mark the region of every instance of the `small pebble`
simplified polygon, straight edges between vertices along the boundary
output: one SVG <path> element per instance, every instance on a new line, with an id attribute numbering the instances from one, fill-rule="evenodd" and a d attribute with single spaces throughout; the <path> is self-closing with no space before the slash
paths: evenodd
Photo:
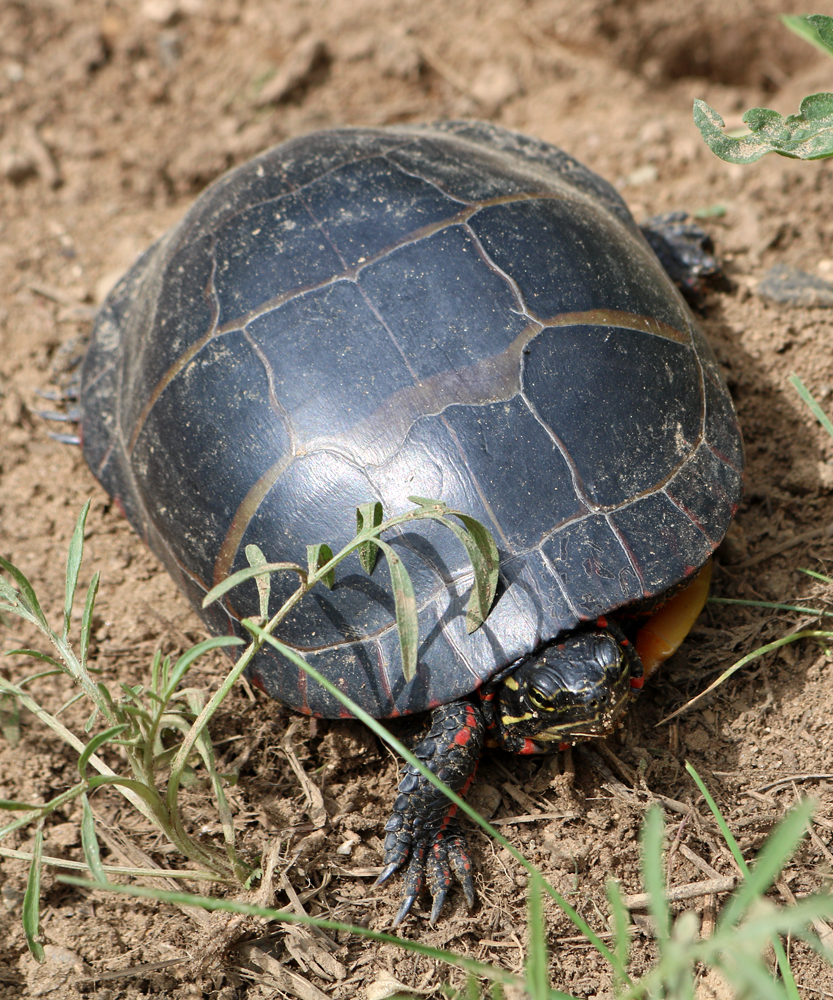
<path id="1" fill-rule="evenodd" d="M 762 278 L 757 288 L 757 293 L 760 297 L 781 304 L 809 307 L 833 307 L 833 285 L 814 275 L 783 264 L 775 264 Z"/>

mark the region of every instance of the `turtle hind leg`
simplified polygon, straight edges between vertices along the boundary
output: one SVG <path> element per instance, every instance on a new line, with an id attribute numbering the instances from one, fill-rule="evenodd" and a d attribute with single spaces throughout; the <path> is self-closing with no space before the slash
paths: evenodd
<path id="1" fill-rule="evenodd" d="M 476 897 L 472 876 L 472 865 L 464 835 L 456 817 L 457 807 L 439 790 L 410 765 L 405 765 L 391 817 L 386 825 L 384 868 L 376 883 L 381 884 L 406 863 L 405 886 L 401 905 L 394 922 L 397 927 L 405 918 L 426 882 L 433 898 L 431 923 L 436 923 L 455 875 L 461 883 L 469 909 L 475 905 Z M 483 746 L 485 724 L 479 707 L 468 699 L 438 707 L 432 712 L 430 729 L 414 750 L 414 755 L 455 792 L 463 796 L 471 785 Z"/>

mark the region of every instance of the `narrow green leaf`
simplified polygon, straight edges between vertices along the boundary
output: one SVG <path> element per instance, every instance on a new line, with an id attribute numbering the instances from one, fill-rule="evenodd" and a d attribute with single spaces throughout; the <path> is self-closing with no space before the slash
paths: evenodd
<path id="1" fill-rule="evenodd" d="M 308 578 L 318 574 L 321 568 L 333 559 L 333 554 L 330 546 L 324 543 L 313 544 L 307 546 Z M 335 583 L 335 572 L 332 568 L 320 580 L 328 589 L 332 589 Z"/>
<path id="2" fill-rule="evenodd" d="M 467 607 L 467 630 L 470 634 L 477 630 L 485 621 L 492 608 L 499 578 L 499 553 L 492 533 L 478 520 L 466 514 L 455 513 L 467 529 L 471 546 L 464 541 L 473 566 L 475 583 Z"/>
<path id="3" fill-rule="evenodd" d="M 33 857 L 29 872 L 26 891 L 24 897 L 22 909 L 22 923 L 29 950 L 33 957 L 40 963 L 44 962 L 45 956 L 44 950 L 38 939 L 39 935 L 39 915 L 40 893 L 41 863 L 43 848 L 43 836 L 42 829 L 38 827 L 33 848 Z"/>
<path id="4" fill-rule="evenodd" d="M 428 507 L 439 507 L 444 511 L 448 511 L 447 505 L 443 501 L 435 499 L 423 497 L 415 495 L 410 495 L 406 498 L 416 505 L 423 508 Z"/>
<path id="5" fill-rule="evenodd" d="M 89 647 L 95 601 L 99 585 L 100 575 L 97 571 L 93 576 L 87 592 L 84 611 L 82 617 L 79 648 L 79 657 L 82 669 L 86 669 L 86 664 Z"/>
<path id="6" fill-rule="evenodd" d="M 463 527 L 445 517 L 439 516 L 433 519 L 451 531 L 465 547 L 473 570 L 473 585 L 466 612 L 466 628 L 470 634 L 477 630 L 483 623 L 490 612 L 496 591 L 499 575 L 499 554 L 491 532 L 477 520 L 459 511 L 449 509 L 448 513 L 463 521 Z"/>
<path id="7" fill-rule="evenodd" d="M 128 728 L 125 724 L 109 728 L 90 739 L 79 758 L 77 766 L 80 776 L 85 777 L 86 769 L 90 759 L 103 744 L 109 741 L 113 740 Z"/>
<path id="8" fill-rule="evenodd" d="M 828 434 L 833 438 L 833 424 L 819 404 L 806 387 L 803 382 L 796 374 L 792 373 L 789 380 L 799 395 Z"/>
<path id="9" fill-rule="evenodd" d="M 400 641 L 403 674 L 407 683 L 416 676 L 418 649 L 418 618 L 415 595 L 410 577 L 399 556 L 389 544 L 379 539 L 377 543 L 386 559 L 389 570 L 395 605 L 396 623 Z"/>
<path id="10" fill-rule="evenodd" d="M 159 696 L 161 701 L 165 706 L 170 701 L 185 675 L 194 661 L 204 654 L 214 649 L 227 648 L 244 644 L 244 640 L 236 636 L 221 636 L 205 640 L 185 651 L 177 660 L 173 668 L 169 673 L 166 685 Z"/>
<path id="11" fill-rule="evenodd" d="M 271 575 L 263 574 L 255 577 L 259 598 L 260 616 L 266 621 L 269 617 L 269 601 L 271 589 Z M 261 569 L 268 563 L 261 549 L 256 544 L 248 544 L 245 548 L 245 554 L 250 567 L 257 569 Z"/>
<path id="12" fill-rule="evenodd" d="M 306 571 L 298 564 L 287 562 L 279 562 L 277 563 L 267 563 L 260 567 L 251 567 L 235 572 L 211 589 L 203 598 L 202 607 L 206 608 L 223 596 L 229 591 L 243 582 L 267 573 L 283 571 L 291 571 L 296 573 L 306 582 Z"/>
<path id="13" fill-rule="evenodd" d="M 546 940 L 546 925 L 544 917 L 541 876 L 536 873 L 529 878 L 528 887 L 528 952 L 525 971 L 526 989 L 533 1000 L 542 1000 L 549 995 L 549 958 Z"/>
<path id="14" fill-rule="evenodd" d="M 12 564 L 0 556 L 0 569 L 8 573 L 15 581 L 19 589 L 19 594 L 15 594 L 15 606 L 8 609 L 40 626 L 44 630 L 49 630 L 47 621 L 38 601 L 34 590 L 25 575 Z"/>
<path id="15" fill-rule="evenodd" d="M 360 505 L 356 510 L 357 536 L 366 531 L 378 528 L 383 519 L 383 508 L 381 502 L 375 501 Z M 371 575 L 378 559 L 379 551 L 377 546 L 369 541 L 360 546 L 357 551 L 361 566 L 367 574 Z"/>
<path id="16" fill-rule="evenodd" d="M 68 550 L 67 564 L 65 582 L 65 595 L 64 616 L 63 639 L 68 637 L 71 621 L 71 613 L 78 582 L 78 576 L 83 555 L 84 529 L 91 503 L 89 499 L 83 507 L 77 520 Z"/>
<path id="17" fill-rule="evenodd" d="M 162 802 L 157 791 L 142 782 L 135 779 L 106 775 L 99 775 L 90 778 L 88 784 L 90 791 L 103 785 L 110 785 L 127 788 L 140 797 L 156 817 L 160 817 L 162 813 Z"/>
<path id="18" fill-rule="evenodd" d="M 95 830 L 95 823 L 91 807 L 86 792 L 81 797 L 82 812 L 81 831 L 81 842 L 85 860 L 94 879 L 99 882 L 107 882 L 106 873 L 101 861 L 99 845 Z"/>
<path id="19" fill-rule="evenodd" d="M 63 667 L 61 663 L 50 656 L 34 649 L 23 648 L 10 650 L 2 654 L 5 656 L 24 656 L 39 660 L 49 664 L 54 667 L 59 671 L 63 672 Z M 54 671 L 40 673 L 41 677 L 54 673 Z M 32 680 L 32 678 L 27 678 L 27 681 Z"/>

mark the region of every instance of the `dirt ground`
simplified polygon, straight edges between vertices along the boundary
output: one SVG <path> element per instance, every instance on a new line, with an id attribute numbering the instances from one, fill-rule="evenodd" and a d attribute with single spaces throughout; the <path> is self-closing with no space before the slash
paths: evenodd
<path id="1" fill-rule="evenodd" d="M 702 97 L 736 126 L 745 108 L 762 104 L 792 114 L 804 94 L 831 89 L 833 65 L 779 26 L 777 13 L 802 8 L 779 0 L 693 0 L 684 17 L 672 0 L 418 0 L 10 0 L 0 5 L 0 552 L 26 572 L 53 618 L 61 616 L 65 551 L 79 510 L 92 497 L 82 582 L 102 572 L 93 659 L 115 691 L 118 680 L 141 683 L 155 648 L 174 654 L 205 635 L 200 622 L 97 485 L 77 449 L 50 439 L 36 391 L 48 386 L 111 284 L 144 248 L 178 219 L 199 191 L 227 168 L 284 139 L 325 126 L 482 117 L 560 145 L 617 185 L 638 219 L 675 208 L 704 214 L 735 289 L 709 295 L 704 323 L 734 395 L 746 442 L 748 469 L 744 503 L 716 566 L 715 595 L 819 605 L 830 593 L 801 570 L 833 571 L 833 447 L 787 380 L 796 371 L 828 411 L 833 409 L 832 311 L 771 303 L 757 294 L 758 281 L 778 262 L 833 280 L 833 165 L 768 158 L 750 167 L 727 166 L 706 150 L 691 122 L 692 99 Z M 711 604 L 676 659 L 644 694 L 621 736 L 591 755 L 575 752 L 573 786 L 560 775 L 571 765 L 492 754 L 482 763 L 473 797 L 599 932 L 607 931 L 606 879 L 618 878 L 627 894 L 640 891 L 637 833 L 647 804 L 658 800 L 666 810 L 672 886 L 735 870 L 682 763 L 691 760 L 723 809 L 749 857 L 798 795 L 819 800 L 813 828 L 773 895 L 781 903 L 826 884 L 833 859 L 832 660 L 813 642 L 798 643 L 753 664 L 698 708 L 671 724 L 656 724 L 742 654 L 809 621 L 795 614 Z M 175 908 L 75 891 L 44 875 L 42 929 L 51 960 L 39 971 L 28 957 L 20 922 L 26 865 L 0 860 L 0 997 L 379 997 L 386 977 L 430 998 L 459 974 L 392 948 L 334 935 L 331 948 L 279 927 L 260 928 L 259 954 L 239 952 L 197 974 L 190 960 L 205 944 L 206 927 Z M 240 772 L 232 798 L 244 847 L 256 853 L 277 837 L 289 867 L 275 897 L 282 906 L 297 892 L 308 911 L 386 929 L 396 911 L 401 882 L 373 891 L 384 822 L 395 790 L 395 762 L 359 726 L 302 722 L 292 741 L 303 768 L 323 785 L 328 821 L 316 830 L 281 741 L 294 716 L 241 687 L 225 705 L 212 730 L 226 769 Z M 470 916 L 456 889 L 437 929 L 429 930 L 424 900 L 401 933 L 518 971 L 524 960 L 524 879 L 508 855 L 471 830 L 481 907 Z M 25 713 L 16 747 L 0 738 L 0 798 L 42 802 L 75 780 L 74 756 Z M 553 985 L 581 997 L 611 997 L 610 971 L 556 909 L 547 909 Z M 182 863 L 115 795 L 93 800 L 105 833 L 104 860 L 128 864 L 138 848 L 166 868 Z M 802 996 L 833 995 L 833 971 L 800 944 L 789 950 Z M 54 814 L 45 827 L 45 853 L 79 859 L 78 808 Z M 637 911 L 631 969 L 639 975 L 655 957 L 649 926 Z M 185 803 L 192 828 L 212 837 L 218 825 L 197 785 Z M 3 650 L 35 641 L 14 621 L 0 619 Z M 68 697 L 68 683 L 51 679 L 36 690 L 53 709 Z M 225 667 L 219 658 L 202 663 L 191 679 L 211 689 Z M 9 678 L 34 672 L 34 663 L 12 658 L 0 667 Z M 685 903 L 709 921 L 719 900 L 704 896 Z M 3 840 L 6 848 L 32 849 L 33 829 Z M 77 705 L 63 716 L 82 736 L 85 715 Z M 353 839 L 352 856 L 337 850 Z"/>

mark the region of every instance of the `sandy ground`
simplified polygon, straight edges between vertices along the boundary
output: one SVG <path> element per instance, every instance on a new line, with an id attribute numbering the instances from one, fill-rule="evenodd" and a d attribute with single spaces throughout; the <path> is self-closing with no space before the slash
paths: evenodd
<path id="1" fill-rule="evenodd" d="M 801 571 L 832 569 L 833 447 L 787 381 L 796 371 L 829 411 L 833 405 L 831 310 L 771 304 L 756 293 L 759 279 L 778 262 L 833 280 L 833 167 L 770 158 L 748 168 L 725 165 L 705 149 L 690 120 L 693 97 L 706 99 L 733 125 L 747 106 L 763 105 L 794 113 L 803 94 L 832 88 L 833 66 L 778 26 L 776 15 L 794 3 L 695 0 L 683 20 L 670 0 L 576 3 L 565 0 L 331 0 L 313 4 L 283 0 L 29 0 L 0 6 L 0 550 L 29 576 L 50 614 L 61 615 L 65 549 L 83 501 L 92 498 L 83 582 L 102 572 L 93 657 L 108 683 L 142 681 L 155 648 L 174 654 L 205 635 L 201 624 L 101 491 L 75 448 L 56 443 L 38 415 L 38 389 L 48 387 L 109 287 L 140 251 L 178 219 L 196 194 L 222 171 L 282 139 L 324 126 L 482 117 L 559 144 L 617 185 L 638 218 L 676 208 L 705 214 L 735 290 L 709 296 L 704 324 L 731 386 L 745 435 L 748 469 L 745 500 L 716 567 L 715 595 L 814 604 L 825 601 L 825 587 Z M 752 664 L 700 707 L 671 724 L 655 725 L 742 654 L 807 622 L 795 614 L 711 605 L 674 661 L 646 691 L 621 738 L 608 741 L 607 774 L 577 752 L 572 787 L 560 775 L 569 765 L 492 754 L 483 763 L 473 796 L 598 931 L 606 931 L 605 880 L 615 876 L 627 892 L 640 891 L 637 832 L 648 803 L 665 802 L 672 885 L 707 877 L 693 857 L 726 875 L 734 868 L 682 764 L 694 762 L 750 855 L 799 794 L 818 798 L 814 831 L 783 875 L 778 901 L 820 887 L 831 869 L 833 782 L 830 765 L 833 664 L 818 646 L 806 641 Z M 0 861 L 0 997 L 358 997 L 387 975 L 429 998 L 460 975 L 391 948 L 335 936 L 330 952 L 275 926 L 261 945 L 282 963 L 257 969 L 237 952 L 198 975 L 188 963 L 205 943 L 205 927 L 173 908 L 75 891 L 44 877 L 42 929 L 52 960 L 39 972 L 28 958 L 19 915 L 26 865 Z M 292 714 L 241 688 L 225 705 L 212 730 L 225 765 L 240 772 L 232 798 L 244 846 L 253 853 L 280 838 L 290 886 L 310 911 L 387 928 L 398 903 L 399 883 L 371 890 L 380 861 L 380 833 L 395 787 L 395 762 L 359 726 L 301 723 L 292 743 L 305 770 L 324 785 L 327 825 L 315 830 L 281 741 Z M 524 960 L 523 878 L 508 856 L 472 830 L 481 907 L 470 916 L 456 891 L 440 926 L 430 931 L 422 906 L 402 934 L 519 970 Z M 40 802 L 74 782 L 74 756 L 24 713 L 17 746 L 0 739 L 0 798 Z M 547 909 L 553 985 L 582 997 L 611 997 L 610 971 L 555 909 Z M 107 861 L 124 864 L 134 844 L 164 867 L 182 863 L 117 797 L 97 796 Z M 833 993 L 833 973 L 802 946 L 790 946 L 796 976 L 807 998 Z M 52 815 L 44 829 L 47 853 L 79 858 L 78 809 Z M 185 801 L 188 822 L 211 837 L 218 825 L 197 785 Z M 655 956 L 649 925 L 637 913 L 631 968 L 638 975 Z M 3 649 L 35 641 L 14 621 L 0 619 Z M 69 695 L 64 680 L 48 680 L 36 690 L 54 709 Z M 210 689 L 224 668 L 219 659 L 203 663 L 192 679 Z M 34 830 L 26 828 L 2 843 L 7 848 L 31 849 Z M 33 663 L 6 659 L 1 669 L 16 679 L 35 670 Z M 706 896 L 686 904 L 709 918 L 717 901 Z M 349 830 L 359 837 L 351 858 L 337 853 Z M 76 707 L 66 713 L 66 723 L 82 733 L 85 715 Z M 287 885 L 277 882 L 277 902 L 287 904 Z"/>

